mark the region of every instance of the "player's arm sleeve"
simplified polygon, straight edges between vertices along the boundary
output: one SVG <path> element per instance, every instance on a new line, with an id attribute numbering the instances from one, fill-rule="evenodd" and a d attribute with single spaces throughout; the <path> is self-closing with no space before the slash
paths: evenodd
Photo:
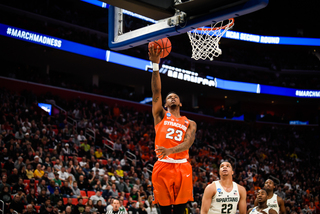
<path id="1" fill-rule="evenodd" d="M 185 151 L 189 149 L 192 145 L 194 143 L 195 137 L 197 126 L 197 125 L 194 121 L 190 120 L 190 124 L 186 132 L 184 139 L 184 141 L 180 144 L 176 146 L 171 148 L 172 149 L 172 153 L 177 153 Z"/>
<path id="2" fill-rule="evenodd" d="M 212 197 L 215 195 L 216 189 L 215 184 L 210 184 L 212 185 L 208 185 L 205 190 L 202 198 L 201 213 L 202 214 L 207 214 L 209 210 L 212 201 Z"/>
<path id="3" fill-rule="evenodd" d="M 286 211 L 283 199 L 282 198 L 278 196 L 277 199 L 278 199 L 278 203 L 280 208 L 280 210 L 279 214 L 286 214 Z"/>
<path id="4" fill-rule="evenodd" d="M 152 97 L 152 110 L 153 116 L 155 120 L 155 125 L 163 119 L 165 112 L 164 108 L 162 106 L 161 86 L 161 81 L 160 77 L 159 70 L 153 70 L 152 75 L 151 81 Z"/>
<path id="5" fill-rule="evenodd" d="M 247 209 L 247 205 L 246 200 L 247 193 L 244 187 L 243 187 L 239 185 L 238 184 L 238 188 L 240 193 L 240 200 L 238 205 L 239 207 L 239 214 L 246 214 L 247 212 L 246 213 Z"/>

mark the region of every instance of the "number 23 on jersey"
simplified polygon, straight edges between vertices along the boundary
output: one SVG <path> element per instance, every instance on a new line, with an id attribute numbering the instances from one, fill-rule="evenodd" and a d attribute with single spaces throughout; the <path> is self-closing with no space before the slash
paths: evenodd
<path id="1" fill-rule="evenodd" d="M 167 131 L 166 138 L 169 139 L 174 139 L 176 141 L 181 141 L 182 139 L 183 131 L 174 129 L 175 128 L 168 128 Z"/>

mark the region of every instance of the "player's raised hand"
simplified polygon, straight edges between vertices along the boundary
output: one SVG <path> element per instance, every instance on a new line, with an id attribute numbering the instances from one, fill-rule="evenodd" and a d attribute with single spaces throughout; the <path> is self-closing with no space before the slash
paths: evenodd
<path id="1" fill-rule="evenodd" d="M 152 45 L 148 54 L 149 54 L 149 60 L 153 62 L 154 63 L 155 63 L 159 64 L 160 62 L 160 57 L 161 53 L 163 50 L 160 51 L 159 49 L 159 45 L 156 49 L 154 46 L 155 45 Z"/>
<path id="2" fill-rule="evenodd" d="M 171 154 L 172 154 L 172 152 L 170 148 L 160 147 L 162 146 L 157 146 L 157 148 L 155 150 L 156 154 L 158 158 L 162 159 L 166 157 Z"/>

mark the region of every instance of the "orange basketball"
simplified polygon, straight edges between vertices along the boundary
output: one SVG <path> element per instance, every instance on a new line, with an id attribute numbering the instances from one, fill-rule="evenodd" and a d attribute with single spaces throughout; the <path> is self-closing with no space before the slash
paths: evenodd
<path id="1" fill-rule="evenodd" d="M 172 46 L 170 40 L 167 38 L 163 38 L 158 40 L 150 42 L 149 41 L 148 48 L 150 52 L 152 45 L 153 44 L 156 51 L 157 47 L 159 47 L 159 50 L 160 52 L 162 48 L 163 50 L 163 51 L 160 56 L 162 58 L 166 58 L 164 57 L 168 56 L 171 51 Z"/>

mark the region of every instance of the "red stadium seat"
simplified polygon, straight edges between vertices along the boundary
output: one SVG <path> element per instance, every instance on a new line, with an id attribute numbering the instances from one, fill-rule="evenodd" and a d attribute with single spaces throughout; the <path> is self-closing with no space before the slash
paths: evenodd
<path id="1" fill-rule="evenodd" d="M 103 159 L 104 160 L 101 160 L 102 165 L 107 165 L 108 163 L 108 161 Z"/>
<path id="2" fill-rule="evenodd" d="M 125 208 L 128 202 L 128 200 L 124 200 L 123 203 L 123 205 Z"/>
<path id="3" fill-rule="evenodd" d="M 82 190 L 81 189 L 80 193 L 82 197 L 86 197 L 87 196 L 86 191 Z"/>
<path id="4" fill-rule="evenodd" d="M 37 213 L 41 212 L 40 211 L 40 206 L 34 206 L 36 210 Z"/>
<path id="5" fill-rule="evenodd" d="M 82 161 L 82 157 L 77 157 L 78 162 L 81 162 Z"/>
<path id="6" fill-rule="evenodd" d="M 49 147 L 49 152 L 52 153 L 54 149 L 50 148 Z"/>
<path id="7" fill-rule="evenodd" d="M 92 197 L 91 196 L 96 194 L 96 192 L 94 191 L 87 191 L 88 198 Z"/>
<path id="8" fill-rule="evenodd" d="M 23 183 L 28 185 L 29 187 L 30 181 L 30 180 L 25 179 L 23 182 Z"/>
<path id="9" fill-rule="evenodd" d="M 2 169 L 4 167 L 4 163 L 1 163 Z"/>
<path id="10" fill-rule="evenodd" d="M 64 205 L 68 203 L 68 201 L 67 203 L 68 198 L 63 198 L 63 201 Z"/>
<path id="11" fill-rule="evenodd" d="M 83 199 L 83 204 L 85 205 L 88 201 L 88 199 Z"/>
<path id="12" fill-rule="evenodd" d="M 56 161 L 51 161 L 54 166 L 56 163 Z"/>
<path id="13" fill-rule="evenodd" d="M 76 198 L 72 198 L 72 204 L 76 206 L 77 204 L 78 206 L 78 199 Z"/>
<path id="14" fill-rule="evenodd" d="M 125 193 L 125 196 L 128 200 L 130 196 L 130 193 Z"/>

